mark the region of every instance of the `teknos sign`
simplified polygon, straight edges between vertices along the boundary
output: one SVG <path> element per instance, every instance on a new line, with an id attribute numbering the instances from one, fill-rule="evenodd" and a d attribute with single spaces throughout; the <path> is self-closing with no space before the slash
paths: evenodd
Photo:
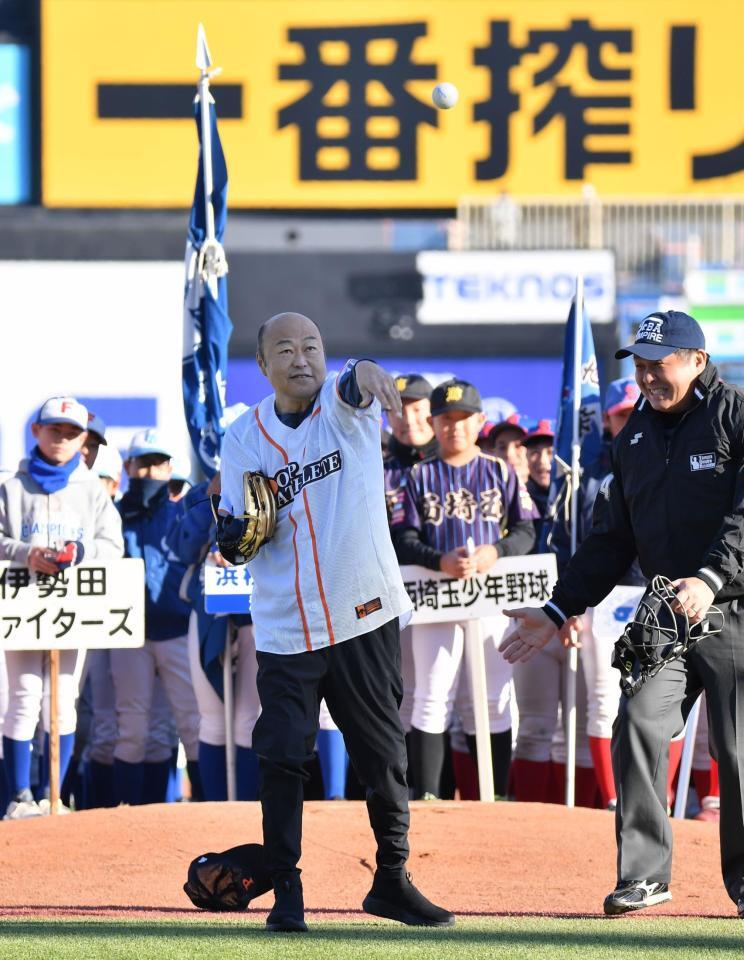
<path id="1" fill-rule="evenodd" d="M 418 320 L 422 323 L 508 323 L 513 322 L 540 323 L 565 321 L 575 289 L 577 276 L 583 275 L 586 308 L 593 323 L 613 320 L 615 308 L 615 271 L 612 251 L 591 251 L 452 252 L 426 251 L 417 256 L 417 269 L 422 274 L 423 298 L 418 307 Z"/>

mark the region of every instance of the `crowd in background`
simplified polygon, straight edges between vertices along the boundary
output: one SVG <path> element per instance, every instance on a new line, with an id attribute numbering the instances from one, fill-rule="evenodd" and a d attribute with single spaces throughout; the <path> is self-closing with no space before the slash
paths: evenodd
<path id="1" fill-rule="evenodd" d="M 225 650 L 233 663 L 236 799 L 255 800 L 258 793 L 258 763 L 252 747 L 252 730 L 260 710 L 255 681 L 256 663 L 250 614 L 213 615 L 204 609 L 204 564 L 225 565 L 217 549 L 209 496 L 219 492 L 219 477 L 192 485 L 188 471 L 176 467 L 170 442 L 153 428 L 134 435 L 124 458 L 107 442 L 104 422 L 68 396 L 44 402 L 33 426 L 34 446 L 17 470 L 0 476 L 0 555 L 49 580 L 83 560 L 141 557 L 145 571 L 145 645 L 131 649 L 61 651 L 59 693 L 60 758 L 63 787 L 60 811 L 172 800 L 227 800 L 227 764 L 223 682 Z M 397 377 L 403 407 L 381 431 L 390 532 L 399 560 L 465 579 L 489 570 L 499 558 L 555 550 L 560 565 L 567 557 L 560 524 L 549 509 L 554 433 L 550 420 L 527 421 L 516 412 L 500 422 L 488 422 L 476 387 L 458 378 L 434 386 L 418 374 Z M 497 651 L 509 625 L 501 613 L 482 619 L 494 783 L 498 798 L 540 802 L 563 802 L 565 775 L 564 703 L 566 652 L 557 638 L 528 663 L 510 667 Z M 464 630 L 459 622 L 406 627 L 401 634 L 403 693 L 401 715 L 407 733 L 409 784 L 413 799 L 478 799 L 474 710 L 463 662 Z M 0 658 L 0 721 L 4 762 L 0 766 L 0 806 L 10 820 L 49 813 L 49 685 L 44 653 L 7 651 Z M 610 755 L 610 736 L 619 696 L 618 678 L 610 663 L 615 636 L 594 628 L 591 610 L 585 618 L 577 690 L 576 803 L 612 810 L 616 799 Z M 356 799 L 364 797 L 329 711 L 321 704 L 320 730 L 305 789 L 307 799 Z M 610 441 L 622 429 L 639 395 L 632 379 L 610 383 L 604 401 L 605 446 L 599 462 L 582 477 L 580 534 L 590 526 L 593 502 L 610 467 Z M 692 771 L 700 818 L 717 817 L 717 771 L 709 755 L 703 710 Z M 668 791 L 670 805 L 682 746 L 672 743 Z M 634 565 L 622 583 L 643 586 L 643 576 Z M 226 412 L 228 421 L 247 411 L 240 403 Z"/>

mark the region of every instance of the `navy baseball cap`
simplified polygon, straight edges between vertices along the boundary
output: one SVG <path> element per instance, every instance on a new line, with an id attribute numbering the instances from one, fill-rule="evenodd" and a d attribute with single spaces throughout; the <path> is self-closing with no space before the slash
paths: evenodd
<path id="1" fill-rule="evenodd" d="M 104 445 L 108 445 L 105 438 L 106 426 L 101 417 L 89 410 L 88 413 L 88 432 L 93 432 L 100 438 L 100 442 Z"/>
<path id="2" fill-rule="evenodd" d="M 638 329 L 634 343 L 617 351 L 615 355 L 616 359 L 623 359 L 632 355 L 651 361 L 660 360 L 680 349 L 695 349 L 706 350 L 705 338 L 701 327 L 694 318 L 681 311 L 670 310 L 652 313 L 643 320 Z"/>
<path id="3" fill-rule="evenodd" d="M 462 411 L 470 413 L 482 413 L 482 401 L 479 391 L 471 384 L 463 380 L 452 379 L 438 385 L 431 393 L 431 415 L 436 416 L 451 411 Z"/>
<path id="4" fill-rule="evenodd" d="M 430 399 L 433 388 L 430 382 L 425 378 L 418 374 L 397 375 L 395 379 L 395 384 L 402 399 L 416 400 L 425 399 Z"/>

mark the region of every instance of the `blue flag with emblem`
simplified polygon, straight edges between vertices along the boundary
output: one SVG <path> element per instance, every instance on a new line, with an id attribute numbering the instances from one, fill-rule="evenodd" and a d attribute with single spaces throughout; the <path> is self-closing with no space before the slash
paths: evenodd
<path id="1" fill-rule="evenodd" d="M 193 204 L 190 217 L 185 261 L 184 332 L 182 377 L 185 415 L 192 445 L 200 466 L 207 477 L 211 478 L 219 468 L 221 444 L 224 433 L 224 414 L 228 348 L 232 327 L 228 312 L 227 283 L 227 265 L 222 244 L 227 216 L 227 169 L 218 131 L 215 107 L 209 92 L 208 130 L 205 137 L 202 126 L 203 117 L 199 97 L 195 102 L 195 113 L 200 145 L 199 164 Z M 205 167 L 212 180 L 212 189 L 208 196 L 205 184 Z M 205 140 L 209 153 L 205 157 Z"/>
<path id="2" fill-rule="evenodd" d="M 566 532 L 570 543 L 571 468 L 574 439 L 574 398 L 576 337 L 581 330 L 580 401 L 578 422 L 579 440 L 581 446 L 580 465 L 582 469 L 595 462 L 602 452 L 602 419 L 598 367 L 591 326 L 583 303 L 573 299 L 566 326 L 561 392 L 558 410 L 548 509 L 543 527 L 540 546 L 542 550 L 551 549 L 562 555 L 565 536 L 554 537 L 557 527 Z"/>

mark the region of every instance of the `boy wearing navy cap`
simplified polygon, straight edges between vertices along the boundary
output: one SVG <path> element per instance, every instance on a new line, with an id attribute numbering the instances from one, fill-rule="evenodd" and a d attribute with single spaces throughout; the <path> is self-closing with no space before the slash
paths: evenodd
<path id="1" fill-rule="evenodd" d="M 393 523 L 397 513 L 402 509 L 402 489 L 407 473 L 413 465 L 435 455 L 437 450 L 437 443 L 431 424 L 431 409 L 430 400 L 433 388 L 430 382 L 419 373 L 397 375 L 394 381 L 401 398 L 402 408 L 400 414 L 390 409 L 386 413 L 392 434 L 387 446 L 383 460 L 385 492 L 389 523 Z M 403 695 L 399 710 L 401 721 L 405 731 L 409 761 L 412 777 L 416 768 L 413 758 L 415 747 L 410 738 L 414 685 L 414 667 L 411 643 L 412 630 L 409 625 L 400 631 L 401 658 L 401 674 L 403 682 Z M 418 792 L 415 783 L 411 782 L 414 792 Z"/>
<path id="2" fill-rule="evenodd" d="M 450 380 L 438 386 L 431 395 L 432 423 L 440 454 L 413 466 L 403 489 L 403 504 L 391 527 L 400 563 L 420 565 L 462 580 L 487 571 L 499 557 L 528 553 L 534 541 L 534 504 L 511 466 L 479 449 L 476 441 L 485 419 L 480 395 L 474 385 L 462 380 Z M 414 762 L 413 782 L 424 799 L 438 796 L 444 753 L 443 734 L 449 726 L 458 689 L 465 639 L 461 625 L 452 622 L 412 627 L 415 683 L 411 736 Z M 481 620 L 484 636 L 495 791 L 505 796 L 511 752 L 511 673 L 497 652 L 508 621 L 500 614 Z M 472 699 L 465 695 L 458 709 L 470 749 L 474 751 L 474 719 Z M 472 537 L 476 552 L 468 556 L 467 543 Z"/>
<path id="3" fill-rule="evenodd" d="M 430 420 L 431 411 L 430 400 L 433 388 L 427 379 L 418 374 L 408 374 L 395 377 L 395 384 L 400 394 L 402 405 L 401 413 L 387 411 L 387 417 L 393 435 L 388 444 L 383 463 L 385 479 L 386 499 L 391 520 L 403 474 L 414 464 L 435 454 L 437 446 Z"/>
<path id="4" fill-rule="evenodd" d="M 102 418 L 91 411 L 88 411 L 88 419 L 86 439 L 82 449 L 82 455 L 88 468 L 92 469 L 97 457 L 100 446 L 107 446 L 107 442 L 105 438 L 106 426 Z"/>

